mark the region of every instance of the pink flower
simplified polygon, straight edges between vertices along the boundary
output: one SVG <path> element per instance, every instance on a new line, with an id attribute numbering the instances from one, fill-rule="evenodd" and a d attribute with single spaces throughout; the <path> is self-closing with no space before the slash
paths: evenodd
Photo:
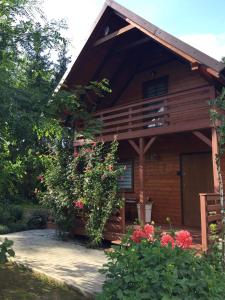
<path id="1" fill-rule="evenodd" d="M 78 208 L 81 209 L 85 208 L 84 207 L 84 204 L 82 200 L 77 200 L 79 201 L 73 201 L 73 205 Z"/>
<path id="2" fill-rule="evenodd" d="M 149 241 L 153 241 L 154 230 L 154 226 L 150 225 L 151 224 L 146 224 L 144 227 L 144 232 L 146 236 Z"/>
<path id="3" fill-rule="evenodd" d="M 175 242 L 172 236 L 166 233 L 162 235 L 160 242 L 161 242 L 161 246 L 166 247 L 170 244 L 173 249 L 175 246 Z"/>
<path id="4" fill-rule="evenodd" d="M 139 243 L 142 241 L 140 240 L 146 238 L 146 236 L 145 232 L 141 229 L 138 229 L 134 231 L 131 237 L 131 238 L 135 243 Z"/>
<path id="5" fill-rule="evenodd" d="M 192 244 L 192 237 L 189 231 L 183 230 L 182 230 L 176 233 L 176 245 L 181 248 L 184 249 L 189 249 Z"/>

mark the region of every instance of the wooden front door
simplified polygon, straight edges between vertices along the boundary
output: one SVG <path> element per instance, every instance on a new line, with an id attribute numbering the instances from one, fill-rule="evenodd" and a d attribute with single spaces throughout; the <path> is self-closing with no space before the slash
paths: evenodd
<path id="1" fill-rule="evenodd" d="M 194 154 L 181 155 L 181 159 L 182 181 L 182 196 L 183 218 L 183 224 L 187 226 L 200 227 L 200 208 L 199 193 L 204 193 L 213 192 L 213 177 L 212 162 L 211 153 L 198 153 Z"/>

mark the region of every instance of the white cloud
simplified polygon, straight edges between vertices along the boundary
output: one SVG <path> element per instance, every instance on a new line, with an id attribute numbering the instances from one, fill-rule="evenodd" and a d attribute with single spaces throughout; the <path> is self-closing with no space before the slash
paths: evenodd
<path id="1" fill-rule="evenodd" d="M 225 33 L 219 34 L 213 34 L 210 33 L 206 34 L 193 34 L 180 36 L 179 38 L 189 44 L 212 57 L 220 61 L 223 56 L 225 56 Z"/>

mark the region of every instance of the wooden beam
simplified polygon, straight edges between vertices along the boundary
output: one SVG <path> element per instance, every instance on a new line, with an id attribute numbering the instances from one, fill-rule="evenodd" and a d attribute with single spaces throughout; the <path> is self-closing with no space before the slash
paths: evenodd
<path id="1" fill-rule="evenodd" d="M 199 70 L 199 68 L 200 64 L 198 62 L 195 62 L 191 63 L 191 70 L 194 71 Z"/>
<path id="2" fill-rule="evenodd" d="M 151 137 L 144 149 L 144 154 L 148 151 L 156 139 L 156 137 L 152 137 L 152 139 Z"/>
<path id="3" fill-rule="evenodd" d="M 214 190 L 215 193 L 219 193 L 219 176 L 217 168 L 217 164 L 218 148 L 218 140 L 217 133 L 215 128 L 212 128 L 212 154 L 213 172 Z"/>
<path id="4" fill-rule="evenodd" d="M 140 154 L 139 148 L 133 140 L 128 140 L 129 143 L 137 153 L 139 156 Z"/>
<path id="5" fill-rule="evenodd" d="M 183 51 L 175 47 L 164 40 L 160 38 L 153 33 L 152 33 L 141 26 L 134 22 L 128 18 L 126 18 L 126 21 L 144 33 L 149 36 L 154 40 L 161 44 L 162 45 L 166 47 L 177 54 L 183 57 L 192 63 L 193 63 L 199 62 L 198 63 L 200 62 Z"/>
<path id="6" fill-rule="evenodd" d="M 193 131 L 192 133 L 202 141 L 205 143 L 210 147 L 212 147 L 212 141 L 207 137 L 199 131 Z"/>
<path id="7" fill-rule="evenodd" d="M 140 150 L 139 157 L 139 184 L 140 188 L 139 193 L 140 214 L 141 218 L 141 222 L 144 226 L 145 222 L 145 203 L 144 186 L 144 138 L 139 138 L 139 152 Z"/>
<path id="8" fill-rule="evenodd" d="M 94 46 L 97 46 L 103 44 L 105 42 L 125 33 L 134 28 L 136 28 L 131 24 L 130 24 L 126 26 L 122 28 L 121 28 L 110 34 L 101 38 L 94 43 Z"/>

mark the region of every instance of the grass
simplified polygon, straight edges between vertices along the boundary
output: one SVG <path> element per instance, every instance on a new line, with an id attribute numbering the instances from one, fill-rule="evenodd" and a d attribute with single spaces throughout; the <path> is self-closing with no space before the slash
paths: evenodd
<path id="1" fill-rule="evenodd" d="M 28 269 L 11 263 L 7 263 L 6 265 L 0 265 L 0 300 L 89 300 L 87 298 L 75 291 L 43 275 L 35 273 Z"/>

